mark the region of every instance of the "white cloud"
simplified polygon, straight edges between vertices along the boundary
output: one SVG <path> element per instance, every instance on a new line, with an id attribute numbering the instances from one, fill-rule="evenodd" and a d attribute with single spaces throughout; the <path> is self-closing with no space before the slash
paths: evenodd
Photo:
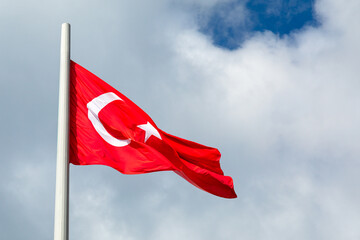
<path id="1" fill-rule="evenodd" d="M 235 176 L 245 174 L 247 178 L 240 178 L 245 182 L 235 181 L 238 191 L 254 197 L 259 218 L 256 229 L 264 234 L 252 232 L 249 236 L 243 233 L 247 238 L 266 239 L 286 239 L 295 237 L 299 239 L 354 239 L 360 235 L 360 231 L 351 223 L 360 221 L 354 212 L 359 206 L 359 190 L 352 184 L 360 179 L 352 169 L 358 167 L 360 131 L 359 125 L 360 113 L 357 107 L 360 102 L 358 76 L 359 34 L 352 24 L 359 21 L 356 12 L 359 8 L 354 1 L 343 7 L 335 2 L 321 1 L 316 7 L 327 6 L 319 11 L 324 22 L 320 28 L 307 28 L 294 34 L 288 38 L 280 39 L 274 34 L 267 32 L 259 34 L 246 42 L 242 48 L 231 52 L 212 46 L 206 37 L 193 30 L 187 30 L 180 33 L 175 45 L 182 68 L 178 71 L 193 75 L 183 75 L 179 77 L 187 84 L 194 85 L 198 95 L 187 101 L 201 102 L 200 112 L 194 108 L 192 119 L 198 119 L 198 125 L 204 128 L 198 132 L 209 137 L 208 128 L 226 133 L 218 133 L 220 146 L 233 145 L 230 156 L 222 161 L 233 161 Z M 304 196 L 296 192 L 304 188 L 292 179 L 306 179 L 306 185 L 311 191 Z M 263 180 L 265 189 L 255 183 Z M 346 219 L 335 226 L 335 219 Z M 277 189 L 285 183 L 290 185 L 284 189 Z M 270 212 L 261 207 L 271 208 Z M 201 125 L 206 117 L 206 123 Z M 336 10 L 339 14 L 332 14 Z M 245 187 L 248 192 L 241 189 Z"/>

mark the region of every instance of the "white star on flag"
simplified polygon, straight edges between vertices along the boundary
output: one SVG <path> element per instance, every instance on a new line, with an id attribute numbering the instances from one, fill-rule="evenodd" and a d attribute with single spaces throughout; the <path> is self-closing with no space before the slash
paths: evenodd
<path id="1" fill-rule="evenodd" d="M 144 130 L 145 132 L 145 138 L 144 142 L 146 142 L 150 137 L 151 136 L 153 135 L 158 138 L 161 139 L 161 137 L 158 131 L 148 122 L 145 124 L 140 125 L 136 126 Z"/>

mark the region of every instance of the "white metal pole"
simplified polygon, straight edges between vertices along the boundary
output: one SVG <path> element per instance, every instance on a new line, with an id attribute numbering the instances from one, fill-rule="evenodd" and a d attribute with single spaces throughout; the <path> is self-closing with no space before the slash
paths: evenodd
<path id="1" fill-rule="evenodd" d="M 69 198 L 69 142 L 68 138 L 69 134 L 69 95 L 70 73 L 70 24 L 66 23 L 63 23 L 61 33 L 60 67 L 59 99 L 58 120 L 57 158 L 56 171 L 56 183 L 54 229 L 54 240 L 68 240 Z"/>

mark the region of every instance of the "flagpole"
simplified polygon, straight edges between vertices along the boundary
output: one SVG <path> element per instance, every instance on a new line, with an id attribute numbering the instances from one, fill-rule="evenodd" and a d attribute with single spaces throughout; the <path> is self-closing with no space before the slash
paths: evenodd
<path id="1" fill-rule="evenodd" d="M 69 200 L 69 142 L 68 138 L 69 132 L 69 94 L 70 72 L 70 24 L 63 22 L 61 32 L 60 66 L 59 93 L 58 124 L 57 154 L 56 175 L 55 211 L 54 224 L 54 240 L 68 240 Z"/>

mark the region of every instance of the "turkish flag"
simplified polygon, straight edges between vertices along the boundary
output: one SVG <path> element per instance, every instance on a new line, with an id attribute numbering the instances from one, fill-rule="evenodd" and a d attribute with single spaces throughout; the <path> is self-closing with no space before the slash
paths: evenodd
<path id="1" fill-rule="evenodd" d="M 206 146 L 171 135 L 159 129 L 151 118 L 140 108 L 125 96 L 99 78 L 76 63 L 71 61 L 70 81 L 70 163 L 77 165 L 104 165 L 109 166 L 125 174 L 135 174 L 171 170 L 175 172 L 197 187 L 215 195 L 226 198 L 236 198 L 232 178 L 224 175 L 220 167 L 220 153 L 217 149 Z"/>

